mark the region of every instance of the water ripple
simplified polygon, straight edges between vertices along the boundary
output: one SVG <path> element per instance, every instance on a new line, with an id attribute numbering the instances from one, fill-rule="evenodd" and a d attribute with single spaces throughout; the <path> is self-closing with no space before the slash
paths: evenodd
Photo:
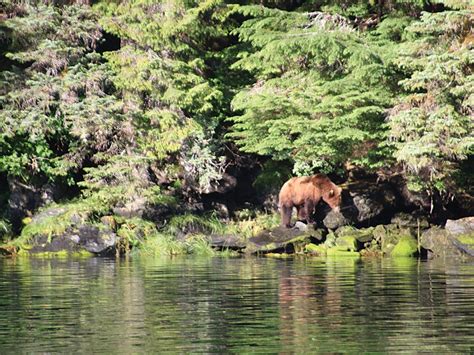
<path id="1" fill-rule="evenodd" d="M 261 258 L 224 259 L 175 258 L 171 259 L 141 258 L 129 260 L 102 259 L 74 260 L 0 259 L 0 352 L 108 352 L 125 353 L 148 352 L 233 352 L 296 353 L 425 352 L 473 352 L 474 339 L 474 263 L 421 262 L 416 260 L 373 260 L 317 259 L 277 260 Z"/>

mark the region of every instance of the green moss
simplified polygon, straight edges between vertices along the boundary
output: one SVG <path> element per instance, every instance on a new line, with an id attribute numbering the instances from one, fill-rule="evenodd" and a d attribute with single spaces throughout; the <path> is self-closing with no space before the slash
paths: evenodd
<path id="1" fill-rule="evenodd" d="M 467 235 L 462 235 L 456 238 L 460 243 L 468 245 L 474 245 L 474 234 L 465 234 Z"/>
<path id="2" fill-rule="evenodd" d="M 26 256 L 36 258 L 47 258 L 45 259 L 54 258 L 89 258 L 96 255 L 86 250 L 83 250 L 72 252 L 66 250 L 62 250 L 54 252 L 48 251 L 50 252 L 42 252 L 32 253 L 24 249 L 20 249 L 17 255 L 20 256 Z"/>
<path id="3" fill-rule="evenodd" d="M 267 253 L 263 256 L 274 258 L 291 258 L 292 256 L 291 254 L 285 253 Z"/>
<path id="4" fill-rule="evenodd" d="M 96 255 L 86 250 L 79 250 L 81 251 L 77 251 L 70 254 L 72 257 L 79 258 L 84 258 L 93 257 Z"/>
<path id="5" fill-rule="evenodd" d="M 393 249 L 391 253 L 391 256 L 398 257 L 410 257 L 415 255 L 418 251 L 418 245 L 416 240 L 413 236 L 407 235 L 403 235 Z"/>
<path id="6" fill-rule="evenodd" d="M 357 251 L 357 239 L 353 236 L 345 235 L 347 236 L 343 236 L 336 239 L 336 246 L 343 250 L 353 251 Z"/>
<path id="7" fill-rule="evenodd" d="M 326 237 L 326 239 L 324 243 L 325 246 L 329 248 L 334 247 L 336 244 L 336 235 L 332 232 L 330 232 Z"/>
<path id="8" fill-rule="evenodd" d="M 12 245 L 20 246 L 24 248 L 26 244 L 28 244 L 34 236 L 41 235 L 47 236 L 49 240 L 54 236 L 64 233 L 69 226 L 70 226 L 70 222 L 64 219 L 59 216 L 49 217 L 43 219 L 39 222 L 33 222 L 25 226 L 21 233 L 20 237 L 12 241 Z"/>
<path id="9" fill-rule="evenodd" d="M 219 257 L 239 257 L 241 254 L 237 251 L 230 249 L 223 249 L 225 250 L 218 251 L 217 250 L 215 255 Z"/>
<path id="10" fill-rule="evenodd" d="M 30 217 L 26 217 L 22 219 L 22 223 L 23 225 L 27 225 L 31 223 L 32 222 L 32 218 Z"/>
<path id="11" fill-rule="evenodd" d="M 356 257 L 356 258 L 360 257 L 360 253 L 358 252 L 353 251 L 349 251 L 344 247 L 340 247 L 337 246 L 329 248 L 328 247 L 326 255 L 329 257 Z"/>
<path id="12" fill-rule="evenodd" d="M 307 253 L 314 254 L 319 256 L 323 256 L 326 255 L 327 251 L 327 248 L 323 245 L 318 245 L 311 243 L 310 243 L 305 246 L 305 250 Z"/>

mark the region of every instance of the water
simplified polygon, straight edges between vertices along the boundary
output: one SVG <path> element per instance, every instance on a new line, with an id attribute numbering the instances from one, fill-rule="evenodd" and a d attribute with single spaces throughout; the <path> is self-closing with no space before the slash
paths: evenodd
<path id="1" fill-rule="evenodd" d="M 170 259 L 140 258 L 121 260 L 98 258 L 79 260 L 0 259 L 0 353 L 49 352 L 122 353 L 153 352 L 236 352 L 296 353 L 337 352 L 461 352 L 474 352 L 474 263 L 447 263 L 441 260 L 423 262 L 412 259 L 385 260 L 323 259 L 298 259 L 282 260 L 262 258 L 186 258 Z"/>

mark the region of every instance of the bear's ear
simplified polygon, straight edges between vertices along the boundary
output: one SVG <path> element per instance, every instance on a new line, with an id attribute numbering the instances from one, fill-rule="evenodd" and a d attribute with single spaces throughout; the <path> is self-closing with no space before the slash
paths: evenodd
<path id="1" fill-rule="evenodd" d="M 333 189 L 332 188 L 329 192 L 329 197 L 333 197 L 335 193 Z"/>

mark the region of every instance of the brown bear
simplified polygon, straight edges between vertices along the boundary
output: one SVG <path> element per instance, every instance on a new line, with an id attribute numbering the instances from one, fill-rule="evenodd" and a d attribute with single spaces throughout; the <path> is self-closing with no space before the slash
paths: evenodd
<path id="1" fill-rule="evenodd" d="M 307 223 L 314 223 L 311 217 L 316 206 L 322 198 L 333 210 L 338 211 L 341 203 L 341 195 L 342 189 L 336 185 L 324 174 L 317 174 L 312 176 L 294 177 L 287 181 L 282 187 L 279 194 L 279 204 L 281 216 L 281 221 L 282 225 L 288 228 L 292 228 L 291 221 L 291 217 L 294 206 L 297 210 L 297 218 L 300 220 L 306 220 Z"/>

